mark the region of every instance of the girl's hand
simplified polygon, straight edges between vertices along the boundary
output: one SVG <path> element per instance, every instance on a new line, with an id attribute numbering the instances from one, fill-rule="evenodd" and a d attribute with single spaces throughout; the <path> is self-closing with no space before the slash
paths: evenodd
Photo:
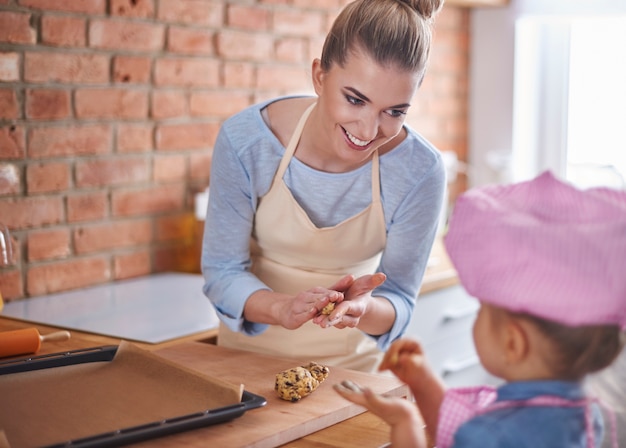
<path id="1" fill-rule="evenodd" d="M 386 352 L 382 361 L 378 369 L 379 371 L 390 370 L 402 381 L 406 383 L 411 384 L 419 380 L 424 374 L 427 367 L 425 357 L 421 346 L 419 342 L 408 338 L 404 338 L 394 341 Z"/>
<path id="2" fill-rule="evenodd" d="M 369 388 L 362 388 L 351 381 L 347 380 L 333 386 L 340 395 L 351 402 L 364 407 L 391 426 L 391 440 L 393 448 L 410 447 L 427 447 L 427 439 L 424 427 L 424 422 L 415 404 L 406 399 L 398 397 L 387 397 L 373 393 Z"/>
<path id="3" fill-rule="evenodd" d="M 372 275 L 365 275 L 356 279 L 352 274 L 346 276 L 328 288 L 343 293 L 343 300 L 335 302 L 337 305 L 330 315 L 318 315 L 312 321 L 324 328 L 331 326 L 335 326 L 337 328 L 356 327 L 367 309 L 369 301 L 372 300 L 371 292 L 386 280 L 385 274 L 380 272 Z"/>

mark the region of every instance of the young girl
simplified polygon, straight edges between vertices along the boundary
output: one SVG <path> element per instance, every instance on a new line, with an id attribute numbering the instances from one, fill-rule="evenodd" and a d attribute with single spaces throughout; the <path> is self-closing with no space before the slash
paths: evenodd
<path id="1" fill-rule="evenodd" d="M 439 448 L 454 447 L 600 447 L 605 426 L 598 403 L 584 394 L 583 381 L 588 374 L 602 370 L 614 361 L 623 348 L 626 321 L 626 193 L 602 188 L 581 191 L 545 173 L 532 181 L 506 186 L 491 186 L 469 191 L 457 200 L 445 240 L 448 252 L 468 293 L 479 299 L 481 305 L 473 329 L 474 342 L 481 362 L 487 371 L 505 381 L 501 388 L 477 387 L 446 390 L 443 383 L 429 368 L 419 343 L 405 339 L 394 342 L 386 354 L 379 369 L 388 369 L 409 385 L 418 407 L 406 400 L 378 396 L 351 383 L 336 386 L 339 393 L 352 402 L 365 406 L 390 424 L 392 446 L 427 446 L 427 435 Z"/>

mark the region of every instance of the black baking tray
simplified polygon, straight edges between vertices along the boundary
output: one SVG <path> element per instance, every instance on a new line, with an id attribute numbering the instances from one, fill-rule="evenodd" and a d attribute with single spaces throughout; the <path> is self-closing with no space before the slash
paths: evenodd
<path id="1" fill-rule="evenodd" d="M 68 447 L 115 447 L 143 441 L 159 437 L 229 421 L 243 415 L 246 411 L 265 406 L 267 402 L 265 398 L 244 390 L 241 402 L 237 404 L 203 411 L 137 426 L 125 428 L 112 432 L 100 434 L 84 438 L 65 441 L 51 445 L 45 448 Z M 103 362 L 112 361 L 117 351 L 118 346 L 111 345 L 36 356 L 5 361 L 0 361 L 0 375 L 13 374 L 42 369 L 54 368 L 90 362 Z"/>

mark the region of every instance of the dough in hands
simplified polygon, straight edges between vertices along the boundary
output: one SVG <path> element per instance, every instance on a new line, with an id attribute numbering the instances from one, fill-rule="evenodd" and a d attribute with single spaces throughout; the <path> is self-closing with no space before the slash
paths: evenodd
<path id="1" fill-rule="evenodd" d="M 321 310 L 321 314 L 324 315 L 330 315 L 334 309 L 335 307 L 335 302 L 330 302 Z"/>
<path id="2" fill-rule="evenodd" d="M 315 391 L 321 382 L 322 382 L 328 377 L 329 371 L 328 367 L 312 362 L 307 365 L 292 368 L 276 374 L 275 389 L 280 398 L 287 401 L 296 402 Z"/>

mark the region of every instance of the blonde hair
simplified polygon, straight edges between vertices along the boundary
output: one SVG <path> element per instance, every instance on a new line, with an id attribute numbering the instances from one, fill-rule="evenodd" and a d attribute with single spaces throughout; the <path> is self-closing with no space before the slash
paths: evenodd
<path id="1" fill-rule="evenodd" d="M 444 0 L 356 0 L 345 7 L 336 19 L 324 43 L 321 59 L 321 68 L 327 72 L 335 62 L 342 67 L 347 59 L 349 51 L 364 50 L 379 64 L 386 66 L 392 65 L 404 70 L 418 73 L 421 81 L 425 73 L 430 51 L 432 38 L 431 26 L 433 17 L 440 10 Z"/>

